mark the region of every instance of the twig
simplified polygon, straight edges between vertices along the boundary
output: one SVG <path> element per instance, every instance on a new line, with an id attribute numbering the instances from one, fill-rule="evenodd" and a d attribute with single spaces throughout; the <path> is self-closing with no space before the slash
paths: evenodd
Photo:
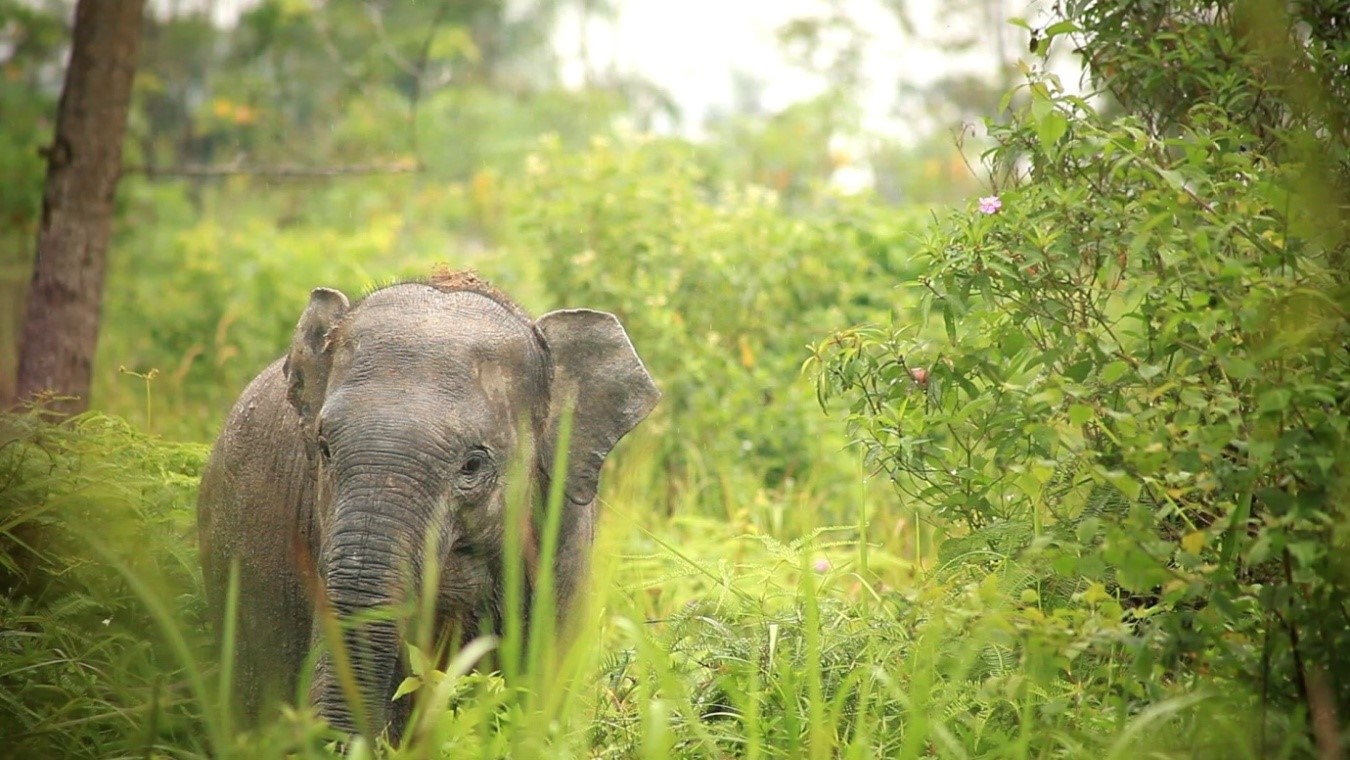
<path id="1" fill-rule="evenodd" d="M 385 164 L 362 164 L 339 166 L 312 166 L 282 165 L 260 166 L 236 165 L 184 165 L 163 167 L 140 165 L 124 166 L 123 174 L 142 174 L 150 178 L 220 178 L 234 176 L 253 176 L 277 179 L 318 179 L 342 177 L 419 173 L 425 169 L 420 162 L 405 161 Z"/>
<path id="2" fill-rule="evenodd" d="M 361 84 L 361 79 L 356 67 L 349 64 L 333 42 L 330 30 L 320 8 L 314 8 L 312 13 L 307 14 L 324 50 L 328 55 L 334 66 L 347 82 L 359 89 Z"/>
<path id="3" fill-rule="evenodd" d="M 390 40 L 384 24 L 382 11 L 367 3 L 365 7 L 369 19 L 387 59 L 393 63 L 397 68 L 407 75 L 415 77 L 419 75 L 410 62 L 400 54 L 395 46 Z M 429 38 L 436 32 L 434 23 Z"/>
<path id="4" fill-rule="evenodd" d="M 414 80 L 412 92 L 409 99 L 409 112 L 410 146 L 412 153 L 420 159 L 418 120 L 419 107 L 423 93 L 425 75 L 430 59 L 431 48 L 451 4 L 450 0 L 445 0 L 437 9 L 431 22 L 413 72 Z"/>
<path id="5" fill-rule="evenodd" d="M 1301 649 L 1299 631 L 1293 620 L 1284 616 L 1277 608 L 1271 611 L 1284 626 L 1289 637 L 1294 663 L 1294 680 L 1301 702 L 1309 708 L 1311 718 L 1315 708 L 1310 697 L 1307 676 L 1307 671 Z M 1285 580 L 1289 587 L 1295 588 L 1292 575 L 1291 553 L 1286 547 L 1281 554 Z M 1307 728 L 1314 745 L 1318 744 L 1317 729 L 1314 721 Z"/>

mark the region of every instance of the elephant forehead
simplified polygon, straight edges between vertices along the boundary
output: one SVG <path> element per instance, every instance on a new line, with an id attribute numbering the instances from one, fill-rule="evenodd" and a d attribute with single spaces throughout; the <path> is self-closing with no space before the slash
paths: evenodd
<path id="1" fill-rule="evenodd" d="M 405 294 L 402 288 L 378 291 L 350 313 L 336 336 L 341 342 L 360 345 L 406 347 L 426 353 L 453 353 L 471 350 L 480 355 L 504 354 L 508 356 L 538 347 L 532 326 L 506 307 L 490 298 L 471 292 L 441 292 L 429 287 L 419 287 Z"/>
<path id="2" fill-rule="evenodd" d="M 363 314 L 381 319 L 388 319 L 400 314 L 410 317 L 427 315 L 450 319 L 464 319 L 500 322 L 503 327 L 528 327 L 528 318 L 515 307 L 487 295 L 473 291 L 447 291 L 420 284 L 402 284 L 375 291 L 360 301 L 350 314 L 354 316 Z"/>
<path id="3" fill-rule="evenodd" d="M 464 383 L 481 385 L 546 383 L 546 358 L 531 325 L 501 305 L 484 296 L 468 292 L 442 293 L 426 287 L 427 292 L 403 294 L 398 298 L 372 299 L 351 312 L 333 336 L 337 374 L 401 379 L 419 386 L 424 383 L 442 387 Z"/>

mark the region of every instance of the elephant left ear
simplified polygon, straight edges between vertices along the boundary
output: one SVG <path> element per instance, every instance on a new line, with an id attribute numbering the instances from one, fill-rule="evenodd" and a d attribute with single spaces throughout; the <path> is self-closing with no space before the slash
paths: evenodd
<path id="1" fill-rule="evenodd" d="M 540 449 L 544 471 L 551 471 L 558 432 L 566 407 L 573 405 L 566 490 L 568 500 L 575 504 L 588 504 L 595 498 L 601 468 L 608 454 L 621 438 L 645 418 L 656 405 L 661 396 L 618 319 L 613 314 L 585 309 L 570 309 L 551 312 L 539 318 L 536 325 L 549 347 L 554 366 L 548 428 L 544 445 Z"/>

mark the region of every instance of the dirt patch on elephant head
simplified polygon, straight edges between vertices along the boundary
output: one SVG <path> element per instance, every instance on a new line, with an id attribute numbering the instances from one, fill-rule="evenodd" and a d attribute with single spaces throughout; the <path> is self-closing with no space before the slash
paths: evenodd
<path id="1" fill-rule="evenodd" d="M 481 277 L 473 269 L 454 270 L 442 265 L 435 269 L 428 282 L 433 287 L 444 292 L 471 292 L 490 299 L 512 312 L 524 322 L 532 324 L 533 320 L 519 305 L 489 282 Z"/>

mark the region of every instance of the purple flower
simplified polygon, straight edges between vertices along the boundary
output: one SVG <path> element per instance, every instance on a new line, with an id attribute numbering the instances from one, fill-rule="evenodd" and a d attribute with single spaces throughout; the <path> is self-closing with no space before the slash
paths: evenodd
<path id="1" fill-rule="evenodd" d="M 1002 206 L 1002 202 L 1000 198 L 994 195 L 979 198 L 979 212 L 986 214 L 993 214 L 998 212 Z"/>
<path id="2" fill-rule="evenodd" d="M 825 573 L 829 571 L 831 567 L 830 562 L 824 558 L 818 558 L 813 564 L 814 570 L 818 573 Z"/>

